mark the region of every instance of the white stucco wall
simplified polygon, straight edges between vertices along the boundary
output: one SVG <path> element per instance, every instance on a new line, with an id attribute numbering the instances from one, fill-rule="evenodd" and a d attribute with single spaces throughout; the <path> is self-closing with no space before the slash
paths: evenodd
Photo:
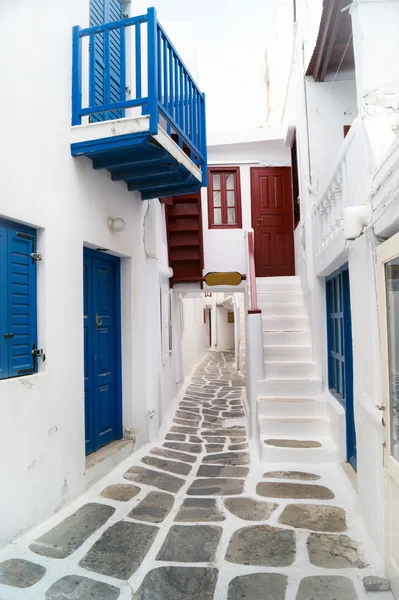
<path id="1" fill-rule="evenodd" d="M 183 319 L 184 325 L 182 339 L 182 348 L 184 371 L 184 375 L 187 376 L 201 357 L 202 353 L 209 347 L 209 320 L 210 316 L 207 310 L 207 322 L 204 323 L 204 312 L 205 305 L 203 295 L 199 297 L 183 297 L 182 301 L 183 315 Z"/>
<path id="2" fill-rule="evenodd" d="M 38 264 L 38 344 L 46 351 L 46 363 L 40 363 L 38 375 L 0 381 L 0 477 L 4 483 L 0 497 L 0 514 L 9 516 L 3 521 L 0 533 L 0 545 L 51 514 L 78 495 L 93 477 L 86 469 L 84 438 L 83 358 L 83 246 L 106 248 L 121 259 L 123 390 L 123 426 L 136 448 L 155 436 L 164 412 L 175 394 L 179 377 L 178 353 L 173 353 L 163 366 L 161 359 L 159 304 L 160 267 L 167 264 L 164 209 L 158 201 L 142 202 L 138 193 L 128 193 L 125 184 L 112 182 L 108 172 L 94 171 L 89 160 L 70 157 L 71 79 L 71 31 L 73 25 L 88 26 L 89 2 L 74 0 L 64 4 L 25 1 L 0 7 L 0 50 L 8 58 L 2 69 L 2 85 L 7 92 L 2 97 L 2 108 L 9 117 L 3 121 L 0 149 L 0 216 L 38 228 L 38 252 L 43 253 L 43 262 Z M 110 230 L 106 222 L 109 216 L 120 216 L 126 221 L 126 229 L 119 234 Z M 97 477 L 112 465 L 106 461 L 95 470 Z"/>

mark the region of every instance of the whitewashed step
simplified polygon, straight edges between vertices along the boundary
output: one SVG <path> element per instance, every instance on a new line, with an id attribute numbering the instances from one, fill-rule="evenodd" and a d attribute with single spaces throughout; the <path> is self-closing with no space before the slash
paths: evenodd
<path id="1" fill-rule="evenodd" d="M 327 409 L 326 402 L 323 396 L 316 398 L 311 398 L 301 397 L 295 398 L 291 397 L 283 398 L 270 398 L 261 396 L 257 398 L 258 414 L 259 417 L 278 416 L 302 417 L 311 416 L 325 416 L 327 413 Z"/>
<path id="2" fill-rule="evenodd" d="M 311 338 L 310 331 L 263 331 L 263 339 L 264 345 L 269 346 L 311 346 Z"/>
<path id="3" fill-rule="evenodd" d="M 319 417 L 303 416 L 299 417 L 291 416 L 268 416 L 259 418 L 259 427 L 262 436 L 277 437 L 283 436 L 294 439 L 298 436 L 301 438 L 307 438 L 311 440 L 315 437 L 326 436 L 330 434 L 330 422 L 328 417 Z"/>
<path id="4" fill-rule="evenodd" d="M 268 293 L 262 292 L 257 288 L 257 294 L 258 306 L 263 308 L 263 307 L 279 305 L 289 305 L 304 306 L 304 300 L 302 292 L 293 293 L 291 292 L 282 292 Z"/>
<path id="5" fill-rule="evenodd" d="M 304 378 L 315 378 L 317 375 L 317 364 L 311 361 L 307 362 L 303 361 L 291 362 L 285 362 L 266 360 L 265 359 L 264 366 L 265 377 L 268 379 L 281 378 L 297 378 L 295 377 Z"/>
<path id="6" fill-rule="evenodd" d="M 321 447 L 313 448 L 295 448 L 270 446 L 264 443 L 266 439 L 271 439 L 270 436 L 261 436 L 261 459 L 265 461 L 278 463 L 280 462 L 317 464 L 335 461 L 339 459 L 337 449 L 329 436 L 323 437 L 318 437 L 315 441 L 321 442 Z M 296 436 L 296 440 L 301 439 Z"/>
<path id="7" fill-rule="evenodd" d="M 318 397 L 322 392 L 322 383 L 321 379 L 300 378 L 290 379 L 284 378 L 286 379 L 266 379 L 258 382 L 258 395 L 268 397 Z"/>
<path id="8" fill-rule="evenodd" d="M 297 331 L 308 331 L 309 329 L 308 319 L 305 317 L 280 317 L 262 316 L 262 323 L 264 331 L 280 331 L 284 332 Z"/>
<path id="9" fill-rule="evenodd" d="M 256 281 L 257 289 L 258 293 L 276 292 L 280 293 L 289 292 L 301 292 L 301 282 L 299 277 L 273 277 L 271 278 L 257 278 Z"/>
<path id="10" fill-rule="evenodd" d="M 310 345 L 293 346 L 269 345 L 264 345 L 264 355 L 265 361 L 286 362 L 295 362 L 302 361 L 306 362 L 312 360 L 312 349 Z"/>
<path id="11" fill-rule="evenodd" d="M 306 313 L 304 305 L 300 304 L 272 305 L 262 304 L 258 299 L 258 306 L 262 311 L 262 317 L 306 317 Z"/>

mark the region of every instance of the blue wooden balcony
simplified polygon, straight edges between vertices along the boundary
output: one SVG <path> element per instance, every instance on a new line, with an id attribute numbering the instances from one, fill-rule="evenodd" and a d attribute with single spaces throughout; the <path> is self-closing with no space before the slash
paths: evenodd
<path id="1" fill-rule="evenodd" d="M 200 90 L 159 22 L 154 8 L 149 8 L 148 14 L 84 29 L 76 25 L 73 29 L 72 113 L 72 133 L 71 154 L 76 157 L 85 156 L 92 160 L 94 169 L 108 169 L 114 181 L 125 181 L 129 190 L 141 192 L 143 200 L 196 192 L 207 183 L 205 96 Z"/>

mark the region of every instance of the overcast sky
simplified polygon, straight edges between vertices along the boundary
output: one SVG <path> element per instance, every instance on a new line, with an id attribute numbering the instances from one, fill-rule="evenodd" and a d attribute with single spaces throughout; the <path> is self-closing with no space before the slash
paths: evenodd
<path id="1" fill-rule="evenodd" d="M 167 27 L 168 23 L 191 23 L 194 27 L 188 31 L 189 41 L 193 37 L 192 49 L 198 57 L 200 86 L 207 93 L 208 111 L 208 122 L 211 130 L 222 130 L 230 128 L 231 114 L 247 114 L 247 126 L 255 126 L 262 121 L 261 91 L 268 20 L 271 11 L 277 0 L 151 0 L 148 5 L 155 5 L 161 22 Z M 173 31 L 169 31 L 173 41 Z M 229 111 L 223 110 L 228 105 Z"/>

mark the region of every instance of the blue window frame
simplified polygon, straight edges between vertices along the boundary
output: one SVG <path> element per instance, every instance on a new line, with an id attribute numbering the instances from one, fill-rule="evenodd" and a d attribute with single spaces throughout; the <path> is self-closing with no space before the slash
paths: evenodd
<path id="1" fill-rule="evenodd" d="M 119 29 L 105 32 L 101 32 L 91 38 L 91 45 L 90 50 L 95 61 L 94 81 L 90 87 L 90 93 L 95 95 L 93 105 L 99 106 L 120 101 L 121 69 L 121 34 Z M 90 0 L 89 25 L 93 27 L 123 19 L 123 8 L 120 0 Z M 105 113 L 98 113 L 90 116 L 90 122 L 116 119 L 124 117 L 124 110 L 115 110 Z M 109 89 L 109 98 L 106 97 L 105 89 Z M 107 59 L 109 63 L 109 70 L 105 67 Z M 109 72 L 109 82 L 105 81 Z"/>
<path id="2" fill-rule="evenodd" d="M 353 379 L 353 361 L 352 338 L 350 294 L 349 272 L 348 265 L 344 265 L 326 279 L 327 330 L 328 344 L 328 379 L 330 391 L 345 408 L 346 417 L 347 459 L 356 469 L 356 436 L 354 416 Z"/>
<path id="3" fill-rule="evenodd" d="M 4 379 L 26 375 L 36 372 L 36 360 L 32 352 L 36 347 L 37 326 L 36 303 L 36 262 L 30 255 L 36 252 L 36 230 L 0 219 L 0 379 Z"/>

